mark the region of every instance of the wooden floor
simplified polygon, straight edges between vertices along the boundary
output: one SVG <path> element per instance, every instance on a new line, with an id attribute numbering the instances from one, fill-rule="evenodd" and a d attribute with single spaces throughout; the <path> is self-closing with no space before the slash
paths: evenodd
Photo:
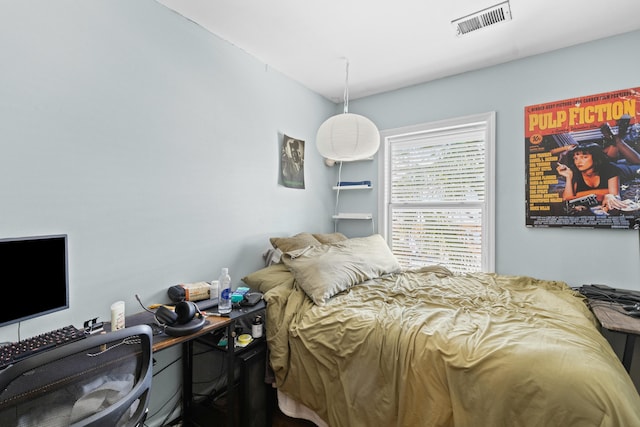
<path id="1" fill-rule="evenodd" d="M 316 425 L 310 421 L 292 418 L 285 415 L 280 410 L 276 408 L 272 419 L 272 427 L 313 427 Z"/>
<path id="2" fill-rule="evenodd" d="M 270 414 L 270 420 L 268 419 L 266 423 L 258 422 L 257 425 L 265 425 L 271 427 L 317 427 L 314 423 L 308 420 L 293 418 L 282 413 L 277 404 L 274 393 L 272 397 L 267 404 L 267 414 Z M 198 426 L 210 425 L 212 417 L 217 420 L 216 425 L 227 425 L 226 411 L 221 411 L 219 407 L 208 405 L 199 404 L 192 407 L 193 414 L 192 424 Z M 174 421 L 164 425 L 164 427 L 183 427 L 182 420 L 174 420 Z"/>
<path id="3" fill-rule="evenodd" d="M 271 418 L 271 427 L 314 427 L 317 425 L 310 421 L 302 419 L 293 418 L 288 416 L 281 412 L 278 406 L 275 389 L 270 389 L 270 396 L 268 400 L 268 413 L 274 414 Z"/>
<path id="4" fill-rule="evenodd" d="M 291 418 L 282 413 L 279 409 L 275 409 L 272 417 L 270 427 L 316 427 L 314 423 L 306 420 Z M 166 427 L 182 427 L 183 423 L 180 421 L 175 421 L 164 426 Z M 195 425 L 200 425 L 200 423 L 196 421 Z M 225 425 L 226 421 L 221 424 Z"/>

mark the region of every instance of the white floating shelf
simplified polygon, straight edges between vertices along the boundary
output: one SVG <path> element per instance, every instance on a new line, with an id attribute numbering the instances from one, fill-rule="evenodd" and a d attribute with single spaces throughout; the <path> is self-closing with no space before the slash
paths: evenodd
<path id="1" fill-rule="evenodd" d="M 362 220 L 371 220 L 373 217 L 371 213 L 338 213 L 337 215 L 333 215 L 333 219 L 339 220 L 343 219 Z"/>
<path id="2" fill-rule="evenodd" d="M 347 190 L 355 190 L 372 189 L 372 186 L 368 185 L 348 185 L 344 186 L 333 186 L 333 190 L 338 190 L 342 191 Z"/>

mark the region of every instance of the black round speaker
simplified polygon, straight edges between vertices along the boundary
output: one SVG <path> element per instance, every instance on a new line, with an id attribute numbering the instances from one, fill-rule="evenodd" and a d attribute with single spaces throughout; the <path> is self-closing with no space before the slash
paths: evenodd
<path id="1" fill-rule="evenodd" d="M 192 320 L 187 323 L 170 326 L 165 326 L 164 330 L 167 335 L 176 337 L 181 336 L 188 335 L 196 332 L 203 328 L 205 324 L 206 320 L 205 316 L 201 313 L 198 313 Z"/>
<path id="2" fill-rule="evenodd" d="M 162 327 L 167 335 L 174 336 L 183 336 L 196 332 L 204 327 L 206 319 L 204 316 L 193 302 L 184 301 L 177 304 L 173 311 L 163 306 L 159 307 L 155 314 L 156 322 Z"/>

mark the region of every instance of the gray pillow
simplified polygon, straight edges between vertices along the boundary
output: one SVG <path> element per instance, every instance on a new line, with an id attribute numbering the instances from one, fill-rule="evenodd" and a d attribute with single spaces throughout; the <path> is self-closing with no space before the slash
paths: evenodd
<path id="1" fill-rule="evenodd" d="M 324 305 L 334 295 L 362 282 L 387 274 L 399 272 L 401 268 L 395 257 L 382 237 L 377 234 L 368 237 L 348 239 L 337 243 L 314 246 L 284 253 L 282 259 L 293 275 L 296 282 L 316 305 Z"/>

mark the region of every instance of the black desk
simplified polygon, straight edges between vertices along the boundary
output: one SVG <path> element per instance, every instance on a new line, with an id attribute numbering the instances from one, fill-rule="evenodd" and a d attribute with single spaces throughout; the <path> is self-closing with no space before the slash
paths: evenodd
<path id="1" fill-rule="evenodd" d="M 237 321 L 258 311 L 265 310 L 266 303 L 262 300 L 253 307 L 234 308 L 228 317 L 223 317 L 210 315 L 206 317 L 205 325 L 201 330 L 188 335 L 177 337 L 172 337 L 162 333 L 153 336 L 153 352 L 159 351 L 177 345 L 182 345 L 183 368 L 182 373 L 183 388 L 182 399 L 182 417 L 184 426 L 191 425 L 193 397 L 192 383 L 193 377 L 193 343 L 196 338 L 218 331 L 226 327 L 227 337 L 233 337 Z M 154 317 L 150 312 L 143 311 L 127 317 L 125 321 L 126 326 L 131 326 L 141 324 L 155 325 Z M 233 338 L 229 338 L 227 344 L 228 375 L 227 380 L 228 386 L 234 383 L 234 355 L 235 347 Z M 229 387 L 228 398 L 229 407 L 233 408 L 236 403 L 237 396 L 234 387 Z M 234 426 L 238 423 L 232 415 L 229 419 L 229 425 Z M 110 324 L 105 322 L 105 330 L 110 331 Z"/>
<path id="2" fill-rule="evenodd" d="M 615 332 L 622 333 L 626 335 L 622 361 L 624 367 L 629 373 L 635 345 L 635 337 L 640 334 L 640 319 L 627 315 L 621 304 L 613 302 L 606 302 L 595 300 L 589 300 L 591 309 L 603 328 Z"/>

